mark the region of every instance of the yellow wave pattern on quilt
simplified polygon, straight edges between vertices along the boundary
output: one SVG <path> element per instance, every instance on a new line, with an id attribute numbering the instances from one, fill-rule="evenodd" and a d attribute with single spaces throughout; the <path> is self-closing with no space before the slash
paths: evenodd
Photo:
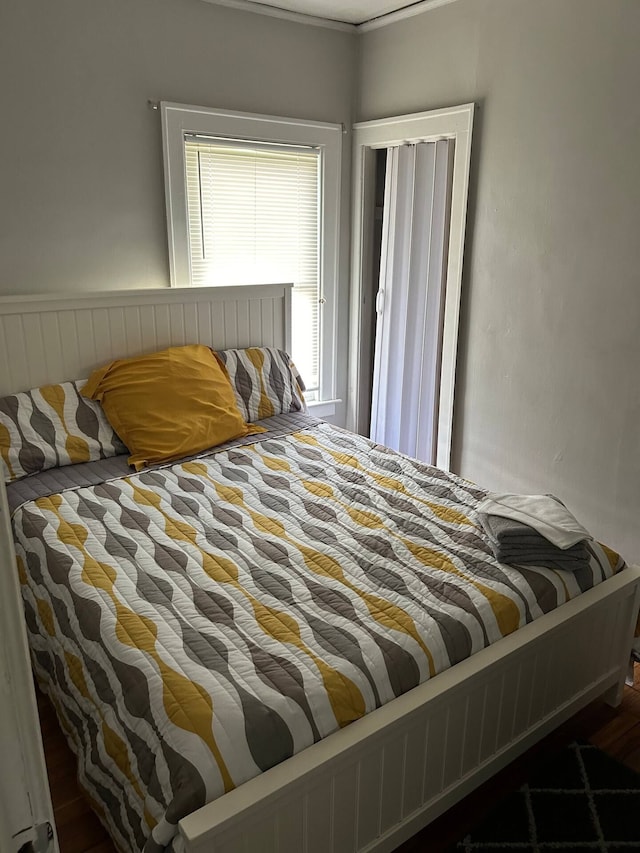
<path id="1" fill-rule="evenodd" d="M 78 381 L 45 386 L 0 399 L 0 454 L 5 481 L 8 482 L 55 467 L 86 462 L 124 454 L 127 449 L 116 434 L 99 405 L 82 397 L 81 392 L 86 382 Z"/>
<path id="2" fill-rule="evenodd" d="M 40 388 L 40 392 L 42 397 L 54 411 L 58 417 L 65 433 L 65 447 L 71 463 L 75 464 L 88 461 L 92 458 L 88 441 L 81 436 L 72 434 L 68 425 L 65 410 L 67 403 L 67 398 L 64 387 L 60 385 L 51 385 Z"/>
<path id="3" fill-rule="evenodd" d="M 464 480 L 375 446 L 363 438 L 321 424 L 308 430 L 229 449 L 203 458 L 40 499 L 22 507 L 15 516 L 18 562 L 36 671 L 47 684 L 66 729 L 82 755 L 83 785 L 99 806 L 120 848 L 155 853 L 175 835 L 180 817 L 386 703 L 609 576 L 623 565 L 620 558 L 594 544 L 590 570 L 579 575 L 532 567 L 519 570 L 496 562 L 477 522 L 476 509 L 487 493 Z"/>

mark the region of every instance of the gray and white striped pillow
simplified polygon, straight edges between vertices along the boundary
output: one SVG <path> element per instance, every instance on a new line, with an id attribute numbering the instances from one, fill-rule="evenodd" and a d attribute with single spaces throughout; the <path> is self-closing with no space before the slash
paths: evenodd
<path id="1" fill-rule="evenodd" d="M 252 422 L 283 413 L 306 411 L 306 405 L 303 394 L 304 384 L 288 354 L 284 351 L 269 347 L 249 347 L 251 348 L 222 350 L 216 353 L 226 370 L 235 393 L 237 405 L 247 422 Z"/>
<path id="2" fill-rule="evenodd" d="M 50 468 L 107 458 L 127 453 L 127 449 L 109 423 L 99 403 L 82 397 L 80 391 L 87 381 L 86 380 L 46 386 L 0 399 L 0 451 L 4 478 L 7 483 Z"/>

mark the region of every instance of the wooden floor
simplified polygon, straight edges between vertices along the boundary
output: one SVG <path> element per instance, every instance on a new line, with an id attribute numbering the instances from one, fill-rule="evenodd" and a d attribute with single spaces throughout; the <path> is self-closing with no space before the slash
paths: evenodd
<path id="1" fill-rule="evenodd" d="M 440 853 L 477 823 L 498 798 L 519 786 L 525 779 L 533 761 L 549 756 L 575 738 L 587 739 L 613 757 L 640 773 L 640 665 L 636 665 L 635 686 L 626 688 L 622 706 L 614 710 L 601 703 L 591 705 L 508 767 L 399 848 L 395 853 Z M 116 853 L 116 849 L 83 797 L 76 782 L 74 757 L 68 748 L 48 700 L 39 693 L 38 699 L 49 779 L 61 853 Z"/>

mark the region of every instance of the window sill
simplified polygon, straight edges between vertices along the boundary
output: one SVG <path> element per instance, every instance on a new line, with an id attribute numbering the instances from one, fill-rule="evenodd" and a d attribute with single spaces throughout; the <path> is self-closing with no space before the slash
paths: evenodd
<path id="1" fill-rule="evenodd" d="M 341 398 L 332 400 L 324 401 L 318 401 L 307 403 L 309 414 L 319 418 L 330 417 L 336 414 L 336 405 L 342 402 Z"/>

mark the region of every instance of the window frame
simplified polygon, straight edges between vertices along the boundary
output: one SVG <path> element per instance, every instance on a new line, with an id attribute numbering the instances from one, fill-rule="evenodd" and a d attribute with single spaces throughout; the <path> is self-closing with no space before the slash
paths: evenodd
<path id="1" fill-rule="evenodd" d="M 170 275 L 171 287 L 192 287 L 188 231 L 184 136 L 187 132 L 232 139 L 280 144 L 295 144 L 317 147 L 320 152 L 319 271 L 318 296 L 320 304 L 319 319 L 319 381 L 318 406 L 335 401 L 337 380 L 337 309 L 340 220 L 342 125 L 163 102 L 161 112 Z"/>

